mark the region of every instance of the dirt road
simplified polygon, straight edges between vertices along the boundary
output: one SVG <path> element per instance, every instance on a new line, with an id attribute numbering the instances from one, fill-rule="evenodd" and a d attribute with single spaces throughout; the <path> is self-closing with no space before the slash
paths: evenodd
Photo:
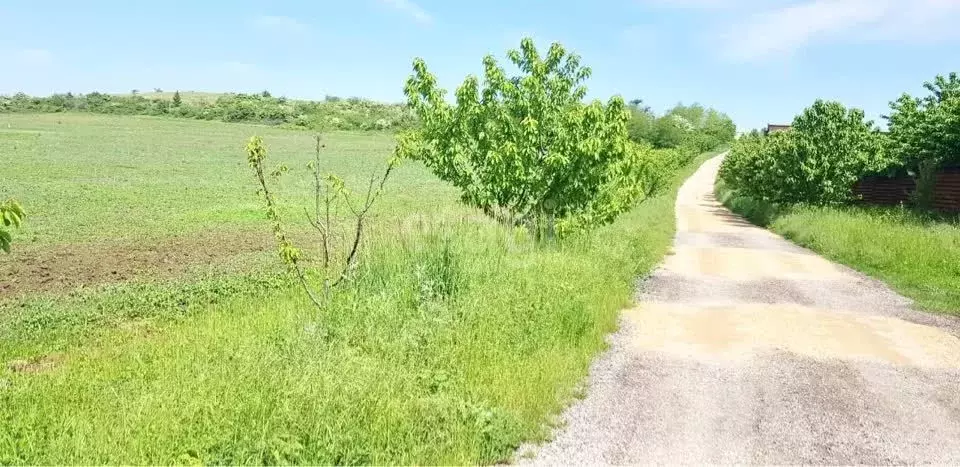
<path id="1" fill-rule="evenodd" d="M 717 463 L 844 464 L 960 463 L 960 321 L 913 311 L 908 301 L 879 283 L 833 263 L 735 217 L 715 201 L 711 191 L 720 158 L 709 160 L 680 190 L 677 205 L 678 229 L 673 253 L 642 287 L 638 305 L 623 314 L 621 330 L 611 337 L 611 348 L 592 366 L 586 398 L 569 409 L 556 439 L 522 462 L 549 464 Z"/>

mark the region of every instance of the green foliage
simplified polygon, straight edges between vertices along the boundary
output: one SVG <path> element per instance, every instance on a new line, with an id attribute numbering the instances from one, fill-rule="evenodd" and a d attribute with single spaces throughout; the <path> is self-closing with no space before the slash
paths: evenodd
<path id="1" fill-rule="evenodd" d="M 642 105 L 643 101 L 639 99 L 635 99 L 630 102 L 628 109 L 631 115 L 627 125 L 628 136 L 633 142 L 653 144 L 656 140 L 656 116 L 650 107 Z"/>
<path id="2" fill-rule="evenodd" d="M 37 373 L 14 373 L 0 366 L 0 464 L 377 464 L 432 465 L 493 464 L 508 461 L 519 443 L 545 439 L 549 422 L 570 401 L 622 309 L 633 298 L 636 277 L 652 270 L 667 251 L 674 233 L 674 201 L 677 184 L 693 170 L 690 165 L 670 181 L 670 189 L 620 217 L 615 223 L 570 240 L 561 248 L 539 248 L 524 235 L 483 219 L 464 222 L 448 191 L 410 199 L 420 211 L 444 202 L 451 215 L 412 225 L 386 221 L 369 241 L 369 258 L 357 268 L 357 279 L 320 314 L 287 282 L 264 281 L 260 286 L 243 287 L 246 281 L 212 282 L 196 287 L 179 284 L 122 284 L 112 291 L 52 299 L 42 297 L 0 306 L 0 362 L 52 355 L 61 363 Z M 405 192 L 438 182 L 411 163 Z M 206 135 L 232 131 L 231 126 L 194 123 Z M 350 157 L 379 165 L 384 154 L 350 153 Z M 290 157 L 306 140 L 303 134 L 291 132 Z M 235 143 L 230 165 L 249 177 L 245 165 L 236 163 Z M 270 153 L 284 153 L 279 131 Z M 379 135 L 362 135 L 363 140 L 376 140 Z M 191 181 L 204 176 L 190 172 Z"/>
<path id="3" fill-rule="evenodd" d="M 930 94 L 922 98 L 915 98 L 906 93 L 890 104 L 892 112 L 888 117 L 891 158 L 908 167 L 916 167 L 920 161 L 951 162 L 960 162 L 960 78 L 955 72 L 947 76 L 937 76 L 933 81 L 923 84 Z"/>
<path id="4" fill-rule="evenodd" d="M 329 98 L 323 102 L 292 100 L 281 97 L 274 97 L 267 92 L 256 94 L 222 94 L 211 102 L 207 100 L 185 101 L 177 90 L 172 96 L 146 97 L 138 93 L 126 96 L 111 95 L 95 92 L 86 95 L 56 94 L 46 97 L 31 97 L 21 93 L 11 96 L 0 96 L 0 112 L 64 112 L 68 111 L 128 115 L 167 116 L 231 122 L 246 122 L 288 126 L 300 128 L 330 130 L 400 130 L 414 126 L 416 121 L 412 113 L 402 105 L 380 103 L 356 98 L 345 100 Z"/>
<path id="5" fill-rule="evenodd" d="M 25 215 L 23 208 L 16 200 L 10 199 L 0 204 L 0 250 L 9 254 L 12 240 L 12 235 L 9 231 L 13 228 L 19 228 Z"/>
<path id="6" fill-rule="evenodd" d="M 794 119 L 792 131 L 775 133 L 768 136 L 748 135 L 740 138 L 722 164 L 719 177 L 731 187 L 750 197 L 769 202 L 784 203 L 836 204 L 848 201 L 852 195 L 851 187 L 863 174 L 880 170 L 885 164 L 879 133 L 858 109 L 847 109 L 839 103 L 818 100 Z"/>
<path id="7" fill-rule="evenodd" d="M 661 148 L 676 148 L 685 144 L 689 136 L 694 132 L 694 128 L 690 121 L 678 114 L 669 113 L 656 120 L 655 127 L 654 146 Z"/>
<path id="8" fill-rule="evenodd" d="M 621 98 L 615 96 L 605 105 L 598 102 L 582 103 L 587 90 L 582 84 L 590 75 L 590 69 L 581 65 L 579 56 L 568 53 L 558 42 L 551 45 L 545 57 L 540 55 L 531 39 L 523 39 L 520 50 L 508 51 L 509 60 L 522 72 L 517 76 L 508 76 L 491 55 L 484 58 L 485 75 L 482 89 L 477 77 L 469 76 L 457 90 L 455 105 L 450 105 L 422 59 L 414 60 L 413 73 L 405 87 L 408 104 L 421 121 L 420 129 L 400 137 L 397 153 L 421 161 L 440 178 L 461 189 L 463 202 L 481 209 L 490 216 L 508 223 L 526 225 L 540 234 L 552 235 L 554 227 L 561 233 L 607 224 L 648 194 L 659 176 L 648 161 L 649 152 L 628 142 L 626 127 L 629 115 Z"/>
<path id="9" fill-rule="evenodd" d="M 920 208 L 929 208 L 932 203 L 936 171 L 946 162 L 960 162 L 960 79 L 956 73 L 952 73 L 946 77 L 938 75 L 933 81 L 923 84 L 930 94 L 922 98 L 915 98 L 906 93 L 890 104 L 892 112 L 887 118 L 889 125 L 889 147 L 890 164 L 905 168 L 914 173 L 917 181 L 917 190 L 915 200 Z"/>
<path id="10" fill-rule="evenodd" d="M 743 195 L 736 190 L 729 188 L 723 180 L 717 179 L 715 185 L 715 194 L 718 201 L 734 212 L 742 216 L 754 224 L 759 226 L 766 227 L 779 216 L 788 211 L 789 207 L 785 207 L 769 202 L 760 200 Z"/>
<path id="11" fill-rule="evenodd" d="M 703 152 L 713 150 L 733 141 L 736 135 L 736 126 L 727 115 L 712 109 L 705 108 L 699 104 L 687 106 L 679 104 L 658 118 L 648 106 L 642 106 L 642 101 L 636 98 L 630 105 L 631 117 L 627 125 L 630 139 L 636 142 L 646 142 L 658 148 L 680 148 L 686 151 L 691 158 Z"/>

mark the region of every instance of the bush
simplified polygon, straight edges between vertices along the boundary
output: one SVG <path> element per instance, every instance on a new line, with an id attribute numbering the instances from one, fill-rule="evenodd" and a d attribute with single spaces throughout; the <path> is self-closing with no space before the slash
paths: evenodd
<path id="1" fill-rule="evenodd" d="M 846 109 L 841 103 L 818 100 L 793 120 L 793 131 L 761 136 L 744 136 L 736 143 L 720 168 L 720 178 L 731 187 L 750 197 L 773 203 L 805 203 L 821 205 L 837 204 L 851 200 L 853 185 L 863 174 L 880 170 L 885 164 L 880 135 L 859 109 Z"/>
<path id="2" fill-rule="evenodd" d="M 17 201 L 10 199 L 0 204 L 0 250 L 9 253 L 12 240 L 12 235 L 9 230 L 20 227 L 22 220 L 25 216 L 23 209 Z"/>
<path id="3" fill-rule="evenodd" d="M 695 130 L 692 124 L 682 116 L 669 113 L 655 120 L 655 133 L 653 143 L 657 148 L 674 148 L 681 147 L 687 140 L 688 136 L 692 134 Z"/>
<path id="4" fill-rule="evenodd" d="M 423 124 L 419 130 L 402 136 L 397 149 L 398 154 L 421 161 L 439 177 L 460 188 L 462 201 L 503 222 L 527 226 L 538 235 L 552 236 L 555 228 L 561 233 L 607 224 L 647 195 L 660 176 L 649 160 L 650 152 L 628 141 L 626 126 L 629 114 L 622 99 L 616 96 L 605 105 L 596 100 L 588 105 L 582 102 L 587 90 L 582 84 L 590 75 L 590 69 L 581 65 L 579 56 L 568 53 L 558 42 L 551 45 L 545 57 L 541 56 L 530 39 L 523 39 L 521 49 L 508 52 L 509 59 L 522 73 L 518 76 L 508 76 L 491 55 L 484 58 L 485 76 L 482 90 L 476 77 L 469 75 L 456 92 L 456 104 L 452 106 L 444 99 L 444 93 L 422 59 L 414 60 L 414 72 L 404 88 L 408 103 Z"/>
<path id="5" fill-rule="evenodd" d="M 627 124 L 628 135 L 631 140 L 638 143 L 645 142 L 653 145 L 656 138 L 656 115 L 651 111 L 649 107 L 639 107 L 642 101 L 636 100 L 630 104 L 629 110 L 631 114 L 630 119 Z"/>
<path id="6" fill-rule="evenodd" d="M 736 126 L 726 114 L 695 104 L 688 106 L 678 105 L 659 118 L 647 107 L 641 107 L 642 101 L 636 98 L 630 105 L 631 118 L 627 125 L 629 137 L 635 142 L 650 144 L 657 148 L 681 148 L 691 158 L 700 153 L 713 150 L 734 140 L 736 136 Z"/>
<path id="7" fill-rule="evenodd" d="M 230 122 L 246 122 L 293 126 L 298 128 L 352 130 L 394 130 L 410 128 L 418 123 L 412 113 L 403 105 L 378 103 L 355 98 L 343 100 L 329 96 L 324 102 L 289 100 L 283 97 L 273 97 L 267 92 L 256 94 L 225 94 L 218 97 L 213 103 L 201 102 L 185 102 L 177 90 L 170 99 L 155 98 L 149 99 L 139 95 L 118 96 L 94 92 L 86 95 L 56 94 L 46 97 L 31 97 L 21 93 L 11 97 L 0 96 L 0 112 L 53 112 L 76 111 L 113 114 L 166 116 Z"/>

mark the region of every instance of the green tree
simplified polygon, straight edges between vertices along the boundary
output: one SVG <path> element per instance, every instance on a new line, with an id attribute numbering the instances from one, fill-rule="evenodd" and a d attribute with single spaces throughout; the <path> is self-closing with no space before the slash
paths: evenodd
<path id="1" fill-rule="evenodd" d="M 701 129 L 708 139 L 710 147 L 710 149 L 732 142 L 736 137 L 737 129 L 735 124 L 731 118 L 725 114 L 709 108 L 702 123 Z"/>
<path id="2" fill-rule="evenodd" d="M 676 148 L 684 145 L 693 131 L 693 127 L 689 121 L 681 115 L 669 113 L 658 118 L 655 123 L 655 128 L 654 145 L 659 148 Z"/>
<path id="3" fill-rule="evenodd" d="M 720 176 L 728 185 L 754 198 L 780 203 L 836 204 L 848 201 L 852 195 L 852 186 L 863 174 L 877 171 L 885 164 L 880 136 L 871 122 L 865 120 L 863 111 L 856 109 L 846 109 L 841 103 L 818 100 L 793 120 L 793 131 L 773 134 L 768 136 L 748 135 L 739 139 L 721 167 Z"/>
<path id="4" fill-rule="evenodd" d="M 519 50 L 508 51 L 508 57 L 521 73 L 510 77 L 491 55 L 483 59 L 485 71 L 483 87 L 475 76 L 468 76 L 457 90 L 455 106 L 448 103 L 422 58 L 416 59 L 405 89 L 408 104 L 421 121 L 420 129 L 400 136 L 396 154 L 421 161 L 439 177 L 461 189 L 461 200 L 504 222 L 528 226 L 540 237 L 609 223 L 620 213 L 630 208 L 653 187 L 659 174 L 646 158 L 647 153 L 628 140 L 626 128 L 629 114 L 621 97 L 612 97 L 606 105 L 599 102 L 582 103 L 587 90 L 582 84 L 591 74 L 590 69 L 581 65 L 579 56 L 569 53 L 558 43 L 552 44 L 544 57 L 540 54 L 531 39 L 525 38 Z"/>
<path id="5" fill-rule="evenodd" d="M 173 100 L 173 106 L 178 107 L 182 104 L 182 100 L 181 96 L 178 90 L 174 93 L 173 97 L 172 102 Z"/>
<path id="6" fill-rule="evenodd" d="M 685 105 L 679 104 L 669 111 L 668 110 L 667 115 L 681 116 L 684 121 L 689 123 L 690 128 L 695 129 L 703 128 L 708 110 L 700 104 L 695 103 L 686 107 Z"/>
<path id="7" fill-rule="evenodd" d="M 723 113 L 711 108 L 707 108 L 699 104 L 695 103 L 688 106 L 680 104 L 669 110 L 657 123 L 657 134 L 655 140 L 657 147 L 666 148 L 681 147 L 692 153 L 698 153 L 716 148 L 732 141 L 736 135 L 736 126 L 730 117 Z"/>
<path id="8" fill-rule="evenodd" d="M 25 215 L 24 211 L 20 205 L 14 200 L 10 199 L 0 204 L 0 250 L 9 253 L 12 240 L 12 235 L 10 231 L 14 228 L 19 228 Z"/>
<path id="9" fill-rule="evenodd" d="M 917 184 L 915 200 L 919 208 L 928 209 L 932 204 L 936 173 L 944 162 L 960 162 L 960 79 L 956 73 L 952 73 L 946 77 L 938 75 L 933 81 L 923 84 L 929 94 L 922 98 L 915 98 L 906 93 L 890 104 L 892 111 L 887 118 L 889 129 L 888 148 L 891 162 L 904 167 L 914 172 Z"/>
<path id="10" fill-rule="evenodd" d="M 642 101 L 635 99 L 629 107 L 630 118 L 627 124 L 628 135 L 631 140 L 638 143 L 654 144 L 656 140 L 656 117 L 649 107 L 642 106 Z"/>

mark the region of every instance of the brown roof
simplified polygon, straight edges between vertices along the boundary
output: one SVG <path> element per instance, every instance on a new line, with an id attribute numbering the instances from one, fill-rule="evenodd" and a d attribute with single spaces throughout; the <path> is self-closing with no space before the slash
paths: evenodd
<path id="1" fill-rule="evenodd" d="M 791 130 L 792 126 L 790 125 L 768 124 L 768 125 L 765 131 L 768 133 Z"/>

